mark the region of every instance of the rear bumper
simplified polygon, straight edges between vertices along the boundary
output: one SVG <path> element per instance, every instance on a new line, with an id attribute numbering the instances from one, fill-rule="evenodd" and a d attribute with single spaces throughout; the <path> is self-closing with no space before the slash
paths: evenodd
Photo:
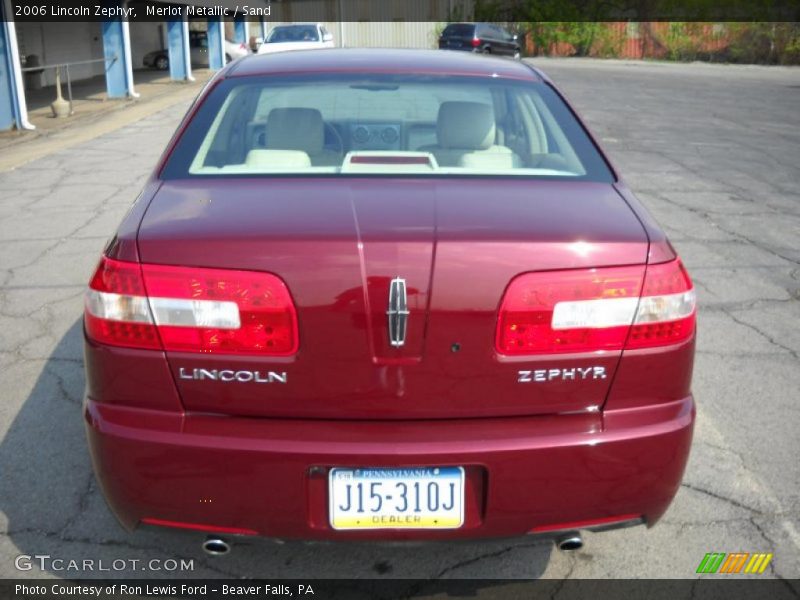
<path id="1" fill-rule="evenodd" d="M 538 417 L 442 421 L 368 422 L 251 419 L 158 412 L 86 401 L 87 433 L 96 475 L 113 511 L 126 528 L 133 529 L 144 520 L 178 522 L 247 530 L 267 537 L 316 540 L 364 539 L 455 539 L 514 536 L 560 529 L 562 524 L 614 522 L 615 518 L 640 518 L 650 526 L 666 511 L 679 486 L 690 449 L 695 412 L 692 396 L 676 402 L 603 413 Z M 464 466 L 467 477 L 464 527 L 445 531 L 418 530 L 336 531 L 329 526 L 327 512 L 327 471 L 332 466 L 448 466 Z"/>

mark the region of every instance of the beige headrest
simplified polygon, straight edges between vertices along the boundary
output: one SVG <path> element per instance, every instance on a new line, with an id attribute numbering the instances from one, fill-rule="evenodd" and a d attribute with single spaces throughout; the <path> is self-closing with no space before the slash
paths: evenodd
<path id="1" fill-rule="evenodd" d="M 324 126 L 322 116 L 319 110 L 307 108 L 275 108 L 270 111 L 267 120 L 267 149 L 297 150 L 312 154 L 316 154 L 322 150 L 324 143 Z"/>
<path id="2" fill-rule="evenodd" d="M 467 169 L 480 171 L 497 170 L 507 170 L 522 167 L 522 162 L 518 155 L 506 147 L 496 146 L 490 151 L 468 152 L 462 155 L 459 161 L 459 166 Z"/>
<path id="3" fill-rule="evenodd" d="M 487 149 L 495 143 L 495 126 L 493 110 L 490 105 L 482 103 L 455 101 L 448 101 L 441 104 L 439 109 L 437 123 L 437 138 L 439 146 L 443 148 L 452 148 L 478 150 Z"/>
<path id="4" fill-rule="evenodd" d="M 257 169 L 261 168 L 268 170 L 284 168 L 306 168 L 311 166 L 311 162 L 308 154 L 302 151 L 294 150 L 254 149 L 249 151 L 246 157 L 245 164 L 248 168 Z"/>

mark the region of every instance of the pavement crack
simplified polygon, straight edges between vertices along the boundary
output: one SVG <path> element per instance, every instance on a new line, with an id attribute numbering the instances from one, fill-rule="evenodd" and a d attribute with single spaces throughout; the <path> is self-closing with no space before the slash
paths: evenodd
<path id="1" fill-rule="evenodd" d="M 698 493 L 704 494 L 737 507 L 758 515 L 763 515 L 762 511 L 754 507 L 745 504 L 712 491 L 684 482 L 680 486 L 686 488 Z"/>
<path id="2" fill-rule="evenodd" d="M 576 557 L 574 553 L 568 555 L 569 568 L 567 572 L 561 580 L 557 582 L 554 589 L 550 595 L 551 600 L 555 600 L 555 599 L 564 587 L 566 583 L 566 580 L 571 579 L 574 571 L 577 565 L 577 561 Z"/>
<path id="3" fill-rule="evenodd" d="M 89 499 L 94 490 L 94 473 L 90 470 L 87 481 L 78 499 L 77 506 L 75 513 L 70 517 L 67 520 L 60 530 L 59 535 L 60 539 L 65 539 L 66 533 L 72 525 L 76 523 L 80 517 L 84 514 L 89 507 Z"/>
<path id="4" fill-rule="evenodd" d="M 751 525 L 755 528 L 767 544 L 769 550 L 773 552 L 776 549 L 777 545 L 770 535 L 766 531 L 757 521 L 755 517 L 750 517 L 748 520 Z M 768 566 L 768 569 L 772 576 L 782 581 L 783 585 L 789 589 L 795 597 L 800 597 L 800 593 L 780 574 L 776 571 L 775 560 L 771 560 Z"/>
<path id="5" fill-rule="evenodd" d="M 748 328 L 757 333 L 770 343 L 770 344 L 787 352 L 796 359 L 800 360 L 800 354 L 795 350 L 778 342 L 773 337 L 756 326 L 735 316 L 730 310 L 723 309 L 722 312 L 731 318 L 736 323 Z"/>
<path id="6" fill-rule="evenodd" d="M 55 378 L 57 388 L 59 393 L 62 398 L 71 403 L 79 406 L 82 405 L 82 397 L 75 397 L 68 388 L 63 377 L 52 369 L 47 369 L 47 372 Z"/>
<path id="7" fill-rule="evenodd" d="M 765 305 L 782 304 L 790 304 L 799 300 L 793 297 L 785 298 L 762 298 L 751 300 L 735 302 L 716 302 L 712 304 L 703 303 L 700 309 L 703 312 L 717 312 L 750 310 L 755 308 L 759 308 Z M 697 283 L 696 278 L 693 282 Z"/>
<path id="8" fill-rule="evenodd" d="M 733 455 L 738 461 L 740 466 L 743 470 L 748 471 L 753 475 L 752 470 L 745 459 L 745 455 L 731 447 L 715 444 L 701 439 L 700 443 L 708 447 L 723 453 Z"/>
<path id="9" fill-rule="evenodd" d="M 455 563 L 443 569 L 437 574 L 432 577 L 432 579 L 440 579 L 446 574 L 487 559 L 499 557 L 512 552 L 518 549 L 527 548 L 532 548 L 541 544 L 524 544 L 522 545 L 517 545 L 509 546 L 497 551 L 489 552 L 467 559 Z"/>

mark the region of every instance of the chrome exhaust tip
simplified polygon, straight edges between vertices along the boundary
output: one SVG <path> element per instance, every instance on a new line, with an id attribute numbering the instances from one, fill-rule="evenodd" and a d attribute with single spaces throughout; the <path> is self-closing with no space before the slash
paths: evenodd
<path id="1" fill-rule="evenodd" d="M 202 544 L 202 548 L 205 553 L 211 556 L 220 556 L 228 554 L 231 550 L 231 546 L 228 542 L 221 538 L 209 536 Z"/>
<path id="2" fill-rule="evenodd" d="M 561 552 L 568 552 L 580 550 L 583 546 L 583 541 L 581 535 L 575 531 L 558 537 L 556 541 L 556 545 Z"/>

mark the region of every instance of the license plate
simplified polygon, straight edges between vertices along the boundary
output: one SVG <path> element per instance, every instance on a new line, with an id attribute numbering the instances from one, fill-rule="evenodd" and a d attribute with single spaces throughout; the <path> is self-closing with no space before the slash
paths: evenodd
<path id="1" fill-rule="evenodd" d="M 329 474 L 330 522 L 334 529 L 342 530 L 363 529 L 454 529 L 463 526 L 464 510 L 464 469 L 460 467 L 427 467 L 423 468 L 333 468 Z"/>

